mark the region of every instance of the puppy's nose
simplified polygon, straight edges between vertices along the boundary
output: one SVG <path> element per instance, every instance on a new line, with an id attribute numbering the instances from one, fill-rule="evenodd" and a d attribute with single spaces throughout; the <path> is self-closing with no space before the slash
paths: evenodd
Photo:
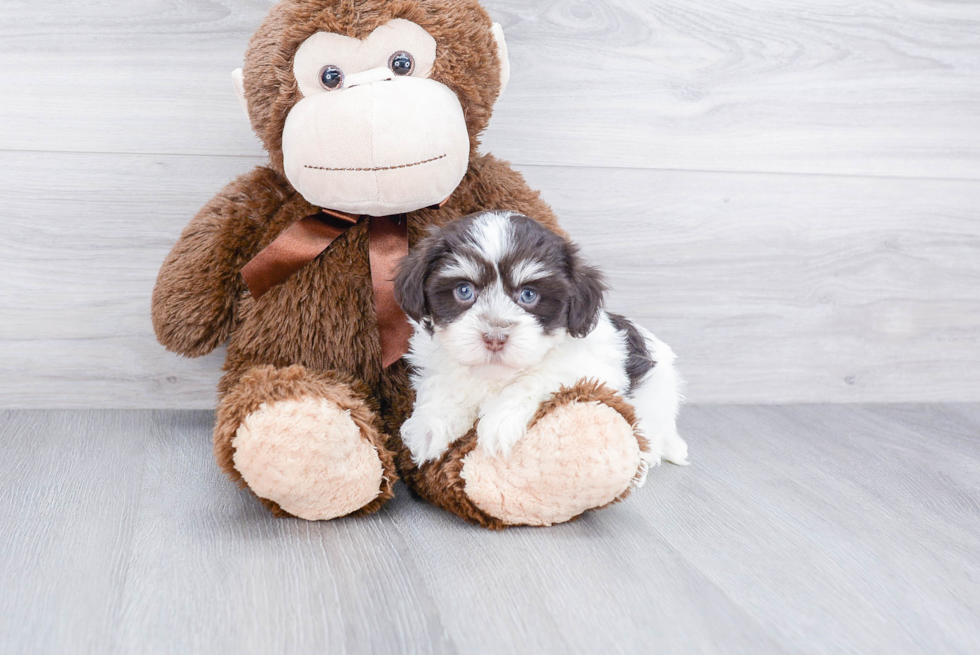
<path id="1" fill-rule="evenodd" d="M 508 335 L 504 334 L 492 334 L 488 333 L 483 335 L 483 340 L 488 350 L 492 352 L 498 352 L 502 350 L 508 339 Z"/>

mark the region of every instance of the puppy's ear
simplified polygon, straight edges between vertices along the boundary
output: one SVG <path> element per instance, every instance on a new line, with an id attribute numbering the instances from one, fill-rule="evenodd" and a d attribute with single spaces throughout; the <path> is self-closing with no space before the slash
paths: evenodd
<path id="1" fill-rule="evenodd" d="M 420 324 L 428 314 L 428 308 L 425 292 L 425 285 L 428 275 L 432 268 L 441 240 L 439 232 L 433 232 L 418 243 L 402 261 L 399 266 L 394 283 L 394 292 L 396 300 L 407 316 Z"/>
<path id="2" fill-rule="evenodd" d="M 574 337 L 583 338 L 595 328 L 603 304 L 604 294 L 608 286 L 602 273 L 595 267 L 585 263 L 579 254 L 578 247 L 569 243 L 567 253 L 571 286 L 568 313 L 568 332 Z"/>

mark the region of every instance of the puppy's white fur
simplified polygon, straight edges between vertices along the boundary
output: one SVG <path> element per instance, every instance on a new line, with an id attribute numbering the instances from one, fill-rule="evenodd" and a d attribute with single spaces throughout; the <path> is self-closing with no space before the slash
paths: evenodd
<path id="1" fill-rule="evenodd" d="M 680 378 L 674 366 L 675 355 L 669 347 L 644 329 L 638 327 L 655 366 L 631 388 L 626 366 L 629 355 L 626 332 L 617 330 L 606 311 L 600 310 L 595 328 L 582 338 L 574 338 L 561 328 L 547 335 L 536 319 L 504 290 L 499 269 L 496 281 L 481 292 L 471 307 L 450 324 L 425 327 L 416 323 L 408 359 L 414 367 L 413 382 L 417 398 L 412 416 L 402 425 L 401 436 L 417 464 L 437 459 L 476 423 L 479 443 L 490 453 L 505 457 L 523 436 L 539 405 L 563 386 L 571 386 L 581 379 L 597 380 L 621 394 L 635 406 L 640 430 L 649 442 L 649 452 L 644 454 L 638 484 L 642 484 L 647 468 L 664 460 L 687 465 L 687 445 L 677 433 L 676 418 L 681 401 Z M 508 213 L 488 213 L 479 218 L 471 230 L 471 242 L 488 261 L 498 264 L 509 251 L 513 232 Z M 548 273 L 540 262 L 522 261 L 511 267 L 510 276 L 523 286 Z M 501 352 L 489 352 L 483 335 L 496 331 L 504 331 L 508 338 Z M 449 267 L 453 275 L 478 269 L 461 256 Z"/>

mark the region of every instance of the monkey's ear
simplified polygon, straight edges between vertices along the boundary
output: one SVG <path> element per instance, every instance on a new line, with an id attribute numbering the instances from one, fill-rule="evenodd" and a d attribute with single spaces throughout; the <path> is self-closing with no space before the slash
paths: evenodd
<path id="1" fill-rule="evenodd" d="M 585 263 L 578 253 L 578 248 L 570 243 L 568 253 L 568 258 L 572 288 L 568 311 L 568 331 L 573 337 L 582 338 L 589 334 L 596 326 L 603 303 L 605 293 L 608 286 L 602 273 L 597 268 Z"/>
<path id="2" fill-rule="evenodd" d="M 247 102 L 245 96 L 243 68 L 238 68 L 233 71 L 231 75 L 236 94 L 246 116 L 249 117 Z"/>
<path id="3" fill-rule="evenodd" d="M 498 23 L 494 23 L 492 27 L 492 32 L 497 45 L 497 52 L 501 63 L 500 80 L 500 91 L 498 97 L 502 96 L 509 82 L 511 70 L 507 46 L 502 26 Z"/>

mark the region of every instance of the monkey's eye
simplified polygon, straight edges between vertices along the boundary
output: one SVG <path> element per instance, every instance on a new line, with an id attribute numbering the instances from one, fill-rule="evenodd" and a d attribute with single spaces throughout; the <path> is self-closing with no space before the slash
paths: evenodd
<path id="1" fill-rule="evenodd" d="M 538 301 L 539 295 L 534 289 L 526 288 L 521 291 L 519 298 L 519 300 L 522 304 L 529 305 L 533 305 Z"/>
<path id="2" fill-rule="evenodd" d="M 335 90 L 342 87 L 344 80 L 344 75 L 342 71 L 335 66 L 329 65 L 321 69 L 319 77 L 321 85 L 327 90 Z"/>
<path id="3" fill-rule="evenodd" d="M 411 74 L 415 67 L 415 62 L 413 57 L 410 53 L 403 51 L 399 51 L 392 55 L 389 60 L 389 67 L 396 76 L 406 76 Z"/>
<path id="4" fill-rule="evenodd" d="M 454 295 L 457 300 L 461 302 L 468 302 L 474 299 L 474 291 L 471 285 L 467 283 L 460 283 L 454 290 Z"/>

